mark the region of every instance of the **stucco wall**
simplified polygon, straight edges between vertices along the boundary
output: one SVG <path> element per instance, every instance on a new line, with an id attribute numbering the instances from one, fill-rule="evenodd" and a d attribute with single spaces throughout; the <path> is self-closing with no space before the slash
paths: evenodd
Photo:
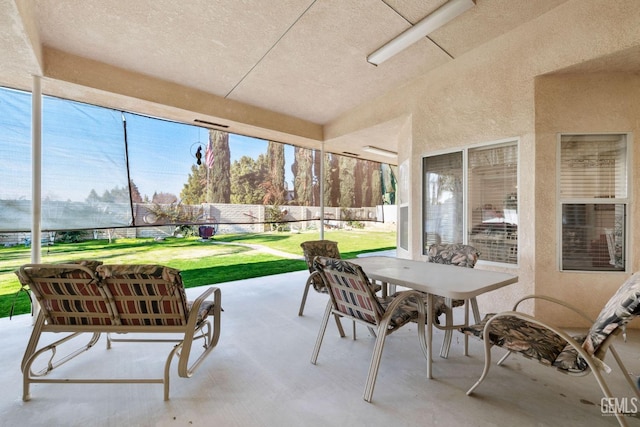
<path id="1" fill-rule="evenodd" d="M 619 272 L 595 273 L 560 272 L 558 266 L 559 249 L 558 238 L 557 204 L 556 200 L 557 184 L 556 176 L 558 133 L 632 132 L 637 138 L 640 124 L 640 75 L 619 73 L 593 73 L 589 74 L 563 74 L 541 77 L 536 80 L 536 147 L 538 168 L 536 181 L 537 229 L 536 235 L 537 249 L 535 274 L 536 292 L 551 295 L 571 301 L 592 316 L 596 316 L 605 303 L 630 273 Z M 632 202 L 629 207 L 630 224 L 627 260 L 629 272 L 637 271 L 640 264 L 635 256 L 640 239 L 637 228 L 639 214 L 637 203 L 640 198 L 640 187 L 637 183 L 640 157 L 632 148 L 629 195 Z M 573 324 L 578 321 L 573 317 L 569 317 L 547 305 L 540 304 L 536 309 L 537 313 L 558 323 Z"/>
<path id="2" fill-rule="evenodd" d="M 519 138 L 519 264 L 516 268 L 502 269 L 519 275 L 519 283 L 478 299 L 483 312 L 510 309 L 514 301 L 525 294 L 549 291 L 552 295 L 570 297 L 582 289 L 580 284 L 568 284 L 560 290 L 555 284 L 560 277 L 554 264 L 549 264 L 549 248 L 555 248 L 556 236 L 549 233 L 548 215 L 554 212 L 546 199 L 536 198 L 540 191 L 546 192 L 548 181 L 555 179 L 552 154 L 536 133 L 536 113 L 542 105 L 536 103 L 536 77 L 554 72 L 640 44 L 640 33 L 637 19 L 640 14 L 640 1 L 620 1 L 572 0 L 562 4 L 544 15 L 409 83 L 374 102 L 357 108 L 325 127 L 325 138 L 335 138 L 400 117 L 411 117 L 411 137 L 402 139 L 410 142 L 410 146 L 398 146 L 398 163 L 409 160 L 410 167 L 411 237 L 410 258 L 423 259 L 421 246 L 422 190 L 421 163 L 424 156 L 483 143 L 511 138 Z M 606 301 L 604 293 L 591 297 L 587 309 L 591 312 Z M 580 122 L 595 124 L 587 115 L 601 115 L 600 110 L 585 109 Z M 572 324 L 572 318 L 562 317 L 558 323 Z M 618 284 L 621 278 L 607 277 L 605 281 Z M 501 269 L 480 264 L 477 268 Z M 579 101 L 588 104 L 591 99 L 585 98 Z M 634 219 L 638 220 L 638 213 L 633 211 Z M 598 281 L 595 274 L 589 281 Z M 555 269 L 556 273 L 541 273 Z M 636 124 L 639 116 L 635 110 Z"/>

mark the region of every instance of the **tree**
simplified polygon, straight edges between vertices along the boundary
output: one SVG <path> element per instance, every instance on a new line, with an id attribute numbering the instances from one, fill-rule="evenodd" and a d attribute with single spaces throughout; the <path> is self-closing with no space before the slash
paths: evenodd
<path id="1" fill-rule="evenodd" d="M 383 205 L 383 198 L 381 182 L 381 169 L 382 165 L 379 163 L 373 163 L 374 167 L 371 173 L 371 197 L 370 206 Z"/>
<path id="2" fill-rule="evenodd" d="M 312 204 L 314 206 L 320 206 L 320 187 L 321 169 L 321 165 L 323 160 L 322 151 L 320 150 L 313 150 L 313 169 L 312 182 L 313 190 L 312 197 L 313 195 Z"/>
<path id="3" fill-rule="evenodd" d="M 101 200 L 100 196 L 98 196 L 97 192 L 93 188 L 90 192 L 89 196 L 86 198 L 86 202 L 90 204 L 96 204 L 100 202 Z"/>
<path id="4" fill-rule="evenodd" d="M 137 186 L 133 181 L 134 180 L 129 180 L 129 188 L 131 200 L 134 203 L 142 203 L 143 201 L 142 197 Z"/>
<path id="5" fill-rule="evenodd" d="M 369 192 L 370 176 L 368 173 L 368 161 L 362 160 L 355 160 L 354 181 L 358 183 L 358 185 L 354 187 L 354 202 L 353 206 L 356 207 L 366 206 L 365 201 Z"/>
<path id="6" fill-rule="evenodd" d="M 230 202 L 236 204 L 261 204 L 264 196 L 264 191 L 260 186 L 265 180 L 267 175 L 264 155 L 260 155 L 257 161 L 248 156 L 243 156 L 238 160 L 234 161 L 231 167 L 231 189 Z"/>
<path id="7" fill-rule="evenodd" d="M 206 201 L 207 191 L 207 168 L 204 163 L 199 166 L 194 164 L 191 168 L 191 172 L 188 177 L 187 181 L 184 185 L 180 195 L 182 202 L 186 204 L 199 204 Z"/>
<path id="8" fill-rule="evenodd" d="M 383 199 L 385 204 L 395 204 L 395 200 L 396 182 L 395 176 L 396 172 L 392 166 L 384 164 L 381 168 L 382 179 L 381 180 Z"/>
<path id="9" fill-rule="evenodd" d="M 284 203 L 286 199 L 286 190 L 284 172 L 285 165 L 284 150 L 284 145 L 280 143 L 268 141 L 267 156 L 268 169 L 266 179 L 260 185 L 264 193 L 263 204 L 269 204 L 280 205 Z"/>
<path id="10" fill-rule="evenodd" d="M 231 195 L 231 179 L 230 168 L 231 170 L 229 143 L 229 133 L 213 129 L 209 130 L 209 137 L 212 144 L 215 155 L 215 159 L 212 167 L 209 171 L 207 183 L 208 190 L 206 200 L 211 203 L 230 203 Z"/>
<path id="11" fill-rule="evenodd" d="M 100 197 L 95 190 L 96 189 L 92 189 L 86 199 L 87 203 L 93 204 L 102 202 L 103 203 L 130 203 L 129 193 L 129 189 L 125 186 L 121 187 L 117 186 L 110 190 L 105 190 Z"/>
<path id="12" fill-rule="evenodd" d="M 294 177 L 294 197 L 297 203 L 303 206 L 309 206 L 312 201 L 313 180 L 312 171 L 312 150 L 298 147 L 294 147 L 294 162 L 292 165 L 292 170 Z"/>
<path id="13" fill-rule="evenodd" d="M 161 205 L 164 204 L 168 205 L 170 204 L 174 204 L 178 202 L 178 198 L 176 195 L 169 193 L 161 192 L 159 193 L 154 193 L 154 194 L 151 201 L 153 204 L 157 204 Z"/>
<path id="14" fill-rule="evenodd" d="M 324 159 L 325 163 L 324 172 L 325 177 L 324 194 L 324 200 L 326 206 L 336 207 L 340 206 L 340 165 L 339 160 L 340 156 L 333 154 L 327 154 Z"/>
<path id="15" fill-rule="evenodd" d="M 356 159 L 345 156 L 340 156 L 339 163 L 339 173 L 340 179 L 339 183 L 340 187 L 340 199 L 339 206 L 345 208 L 353 207 L 355 200 L 355 175 Z"/>
<path id="16" fill-rule="evenodd" d="M 364 160 L 358 160 L 356 170 L 356 182 L 362 184 L 356 186 L 355 197 L 355 206 L 374 206 L 382 203 L 380 176 L 380 163 Z"/>

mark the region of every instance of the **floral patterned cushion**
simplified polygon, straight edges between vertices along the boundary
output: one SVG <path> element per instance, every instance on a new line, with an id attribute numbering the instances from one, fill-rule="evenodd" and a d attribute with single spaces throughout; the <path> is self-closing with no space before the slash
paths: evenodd
<path id="1" fill-rule="evenodd" d="M 514 316 L 505 315 L 498 318 L 490 324 L 489 337 L 492 344 L 523 355 L 529 358 L 537 360 L 543 364 L 551 366 L 567 346 L 567 342 L 556 334 L 549 330 L 539 325 Z M 483 331 L 487 321 L 496 314 L 491 313 L 486 315 L 482 322 L 460 329 L 463 333 L 476 336 L 483 339 Z"/>
<path id="2" fill-rule="evenodd" d="M 627 323 L 640 314 L 640 273 L 638 272 L 629 277 L 625 282 L 615 293 L 602 310 L 593 325 L 590 329 L 583 344 L 583 348 L 591 355 L 595 354 L 603 342 L 609 335 L 620 327 L 624 327 Z"/>
<path id="3" fill-rule="evenodd" d="M 213 310 L 215 305 L 213 301 L 205 300 L 201 304 L 197 314 L 197 319 L 196 324 L 199 324 L 209 316 L 213 314 Z M 193 305 L 193 301 L 188 301 L 187 305 L 190 312 Z"/>
<path id="4" fill-rule="evenodd" d="M 411 321 L 416 320 L 418 316 L 418 312 L 416 306 L 408 301 L 407 303 L 400 305 L 392 314 L 390 325 L 391 328 L 397 328 Z M 379 301 L 384 310 L 386 311 L 389 305 L 393 302 L 394 298 L 398 296 L 401 293 L 399 292 L 391 296 L 384 298 L 378 298 Z"/>
<path id="5" fill-rule="evenodd" d="M 447 309 L 447 306 L 445 302 L 445 298 L 441 296 L 433 295 L 433 299 L 434 307 L 433 309 L 434 321 L 436 324 L 440 324 L 439 320 L 439 316 L 445 313 Z M 426 294 L 423 298 L 423 303 L 427 308 L 428 301 L 428 297 Z M 397 292 L 391 296 L 393 297 L 397 296 L 400 292 Z M 464 304 L 464 300 L 454 300 L 454 304 L 457 301 L 462 301 Z M 414 312 L 415 310 L 417 314 L 417 309 L 414 308 Z M 454 307 L 458 305 L 454 305 Z"/>
<path id="6" fill-rule="evenodd" d="M 576 349 L 568 343 L 563 350 L 558 356 L 554 362 L 553 365 L 559 369 L 566 371 L 569 373 L 581 373 L 586 371 L 589 367 L 586 361 L 581 357 L 579 355 Z M 586 335 L 582 335 L 573 337 L 576 341 L 581 344 L 585 341 Z"/>
<path id="7" fill-rule="evenodd" d="M 550 365 L 569 373 L 580 373 L 586 371 L 589 367 L 586 361 L 579 355 L 577 350 L 556 334 L 546 328 L 511 315 L 506 315 L 498 318 L 491 323 L 489 333 L 489 338 L 492 344 L 537 360 L 546 365 Z M 640 314 L 640 273 L 635 273 L 619 288 L 603 309 L 586 336 L 577 336 L 573 337 L 589 355 L 595 355 L 606 338 L 619 328 L 624 326 L 631 320 Z M 484 328 L 488 320 L 496 314 L 487 314 L 481 323 L 460 329 L 463 333 L 476 336 L 482 339 Z"/>
<path id="8" fill-rule="evenodd" d="M 427 253 L 429 262 L 443 264 L 454 265 L 462 267 L 473 268 L 477 262 L 480 254 L 478 250 L 472 246 L 459 243 L 457 244 L 432 244 L 428 249 Z M 434 312 L 436 317 L 435 321 L 439 324 L 438 317 L 446 311 L 446 305 L 443 297 L 434 297 Z M 464 300 L 456 299 L 452 301 L 452 307 L 458 307 L 464 305 Z"/>
<path id="9" fill-rule="evenodd" d="M 478 250 L 472 246 L 459 243 L 457 244 L 433 244 L 428 249 L 428 261 L 441 264 L 449 264 L 464 267 L 473 268 L 477 262 L 480 254 Z"/>

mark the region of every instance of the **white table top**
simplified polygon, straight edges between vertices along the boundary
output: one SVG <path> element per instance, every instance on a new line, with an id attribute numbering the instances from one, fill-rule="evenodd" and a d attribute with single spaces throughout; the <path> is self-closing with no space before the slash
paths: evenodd
<path id="1" fill-rule="evenodd" d="M 518 276 L 510 274 L 473 268 L 463 268 L 456 266 L 382 256 L 374 256 L 352 259 L 348 261 L 361 266 L 369 278 L 437 295 L 454 299 L 468 299 L 519 281 Z"/>

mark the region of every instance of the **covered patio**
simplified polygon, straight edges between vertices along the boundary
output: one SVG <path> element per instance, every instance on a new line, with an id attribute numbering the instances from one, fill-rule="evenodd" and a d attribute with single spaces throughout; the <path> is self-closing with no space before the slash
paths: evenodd
<path id="1" fill-rule="evenodd" d="M 461 158 L 499 147 L 514 178 L 513 190 L 495 193 L 500 207 L 518 215 L 518 228 L 501 242 L 507 259 L 489 260 L 479 268 L 517 274 L 518 284 L 479 299 L 480 312 L 507 310 L 519 296 L 535 293 L 572 301 L 594 317 L 616 288 L 640 266 L 637 255 L 640 157 L 637 152 L 640 83 L 640 2 L 592 0 L 474 0 L 471 9 L 385 63 L 373 66 L 368 55 L 441 7 L 445 0 L 380 1 L 297 0 L 269 2 L 197 2 L 189 8 L 179 2 L 114 0 L 102 2 L 0 0 L 0 43 L 6 56 L 0 65 L 0 86 L 34 93 L 34 146 L 39 147 L 38 98 L 45 95 L 361 159 L 398 165 L 398 257 L 425 261 L 429 236 L 424 213 L 427 161 L 450 155 Z M 615 417 L 602 415 L 601 392 L 592 377 L 570 378 L 528 360 L 511 357 L 503 367 L 494 367 L 472 398 L 464 395 L 483 370 L 481 343 L 470 339 L 470 356 L 463 356 L 461 335 L 455 335 L 448 360 L 435 357 L 433 379 L 427 380 L 425 363 L 411 324 L 388 339 L 371 405 L 361 399 L 374 341 L 362 327 L 356 341 L 340 337 L 331 323 L 316 367 L 309 362 L 327 297 L 312 293 L 302 318 L 296 315 L 307 271 L 220 284 L 223 296 L 222 335 L 218 346 L 192 379 L 172 377 L 171 400 L 164 402 L 160 385 L 34 385 L 31 402 L 22 402 L 20 361 L 33 324 L 29 315 L 0 320 L 3 335 L 0 407 L 3 425 L 276 426 L 410 426 L 437 425 L 550 426 L 619 425 Z M 149 344 L 120 343 L 107 352 L 102 339 L 98 346 L 63 368 L 85 376 L 99 376 L 104 372 L 128 374 L 137 366 L 155 377 L 165 358 Z M 572 230 L 563 231 L 564 206 L 589 205 L 589 215 L 574 215 L 576 229 L 587 219 L 620 217 L 620 253 L 625 255 L 623 268 L 609 256 L 606 227 L 580 240 L 610 271 L 593 264 L 573 270 L 563 265 L 563 250 L 573 249 Z M 588 200 L 561 200 L 560 163 L 590 166 L 625 165 L 616 175 L 624 191 L 592 189 Z M 620 156 L 593 162 L 561 156 L 560 146 L 574 135 L 582 139 L 611 134 L 625 140 Z M 640 375 L 640 331 L 634 321 L 625 341 L 615 345 L 633 375 Z M 470 213 L 454 229 L 468 241 L 475 207 L 481 221 L 494 203 L 466 200 L 459 205 Z M 533 306 L 530 312 L 560 325 L 576 325 L 577 319 Z M 615 369 L 607 377 L 615 396 L 628 396 L 624 379 Z M 41 169 L 38 149 L 33 150 L 34 171 Z M 434 346 L 439 347 L 443 333 L 435 333 Z"/>
<path id="2" fill-rule="evenodd" d="M 325 294 L 310 293 L 303 318 L 296 315 L 307 272 L 301 271 L 217 285 L 223 292 L 222 334 L 218 346 L 191 379 L 182 379 L 172 372 L 170 401 L 162 401 L 162 386 L 153 384 L 36 384 L 32 386 L 32 401 L 22 402 L 20 361 L 31 330 L 31 315 L 0 319 L 3 336 L 0 357 L 5 363 L 0 379 L 5 389 L 0 395 L 0 411 L 4 425 L 196 426 L 201 425 L 239 426 L 421 426 L 425 425 L 476 426 L 551 426 L 618 425 L 614 416 L 601 415 L 601 393 L 593 377 L 569 377 L 518 356 L 513 356 L 501 367 L 494 367 L 472 398 L 464 394 L 482 372 L 483 352 L 480 341 L 471 339 L 469 357 L 463 356 L 462 334 L 455 333 L 448 360 L 435 357 L 433 379 L 426 379 L 426 363 L 415 336 L 416 327 L 410 324 L 387 339 L 372 404 L 362 401 L 362 394 L 374 340 L 363 327 L 358 327 L 358 339 L 353 341 L 346 323 L 347 338 L 339 338 L 335 325 L 330 323 L 317 366 L 309 361 L 327 299 Z M 81 376 L 121 375 L 156 376 L 163 366 L 165 353 L 153 349 L 167 344 L 117 343 L 108 351 L 102 337 L 97 346 L 60 369 Z M 639 332 L 635 329 L 628 331 L 628 343 L 619 340 L 616 346 L 631 373 L 640 373 Z M 611 359 L 607 359 L 614 371 L 606 377 L 615 396 L 628 396 L 627 386 Z M 434 347 L 439 348 L 444 333 L 437 331 L 434 336 Z M 187 289 L 189 297 L 196 297 L 203 289 Z M 494 349 L 494 360 L 501 353 Z"/>

